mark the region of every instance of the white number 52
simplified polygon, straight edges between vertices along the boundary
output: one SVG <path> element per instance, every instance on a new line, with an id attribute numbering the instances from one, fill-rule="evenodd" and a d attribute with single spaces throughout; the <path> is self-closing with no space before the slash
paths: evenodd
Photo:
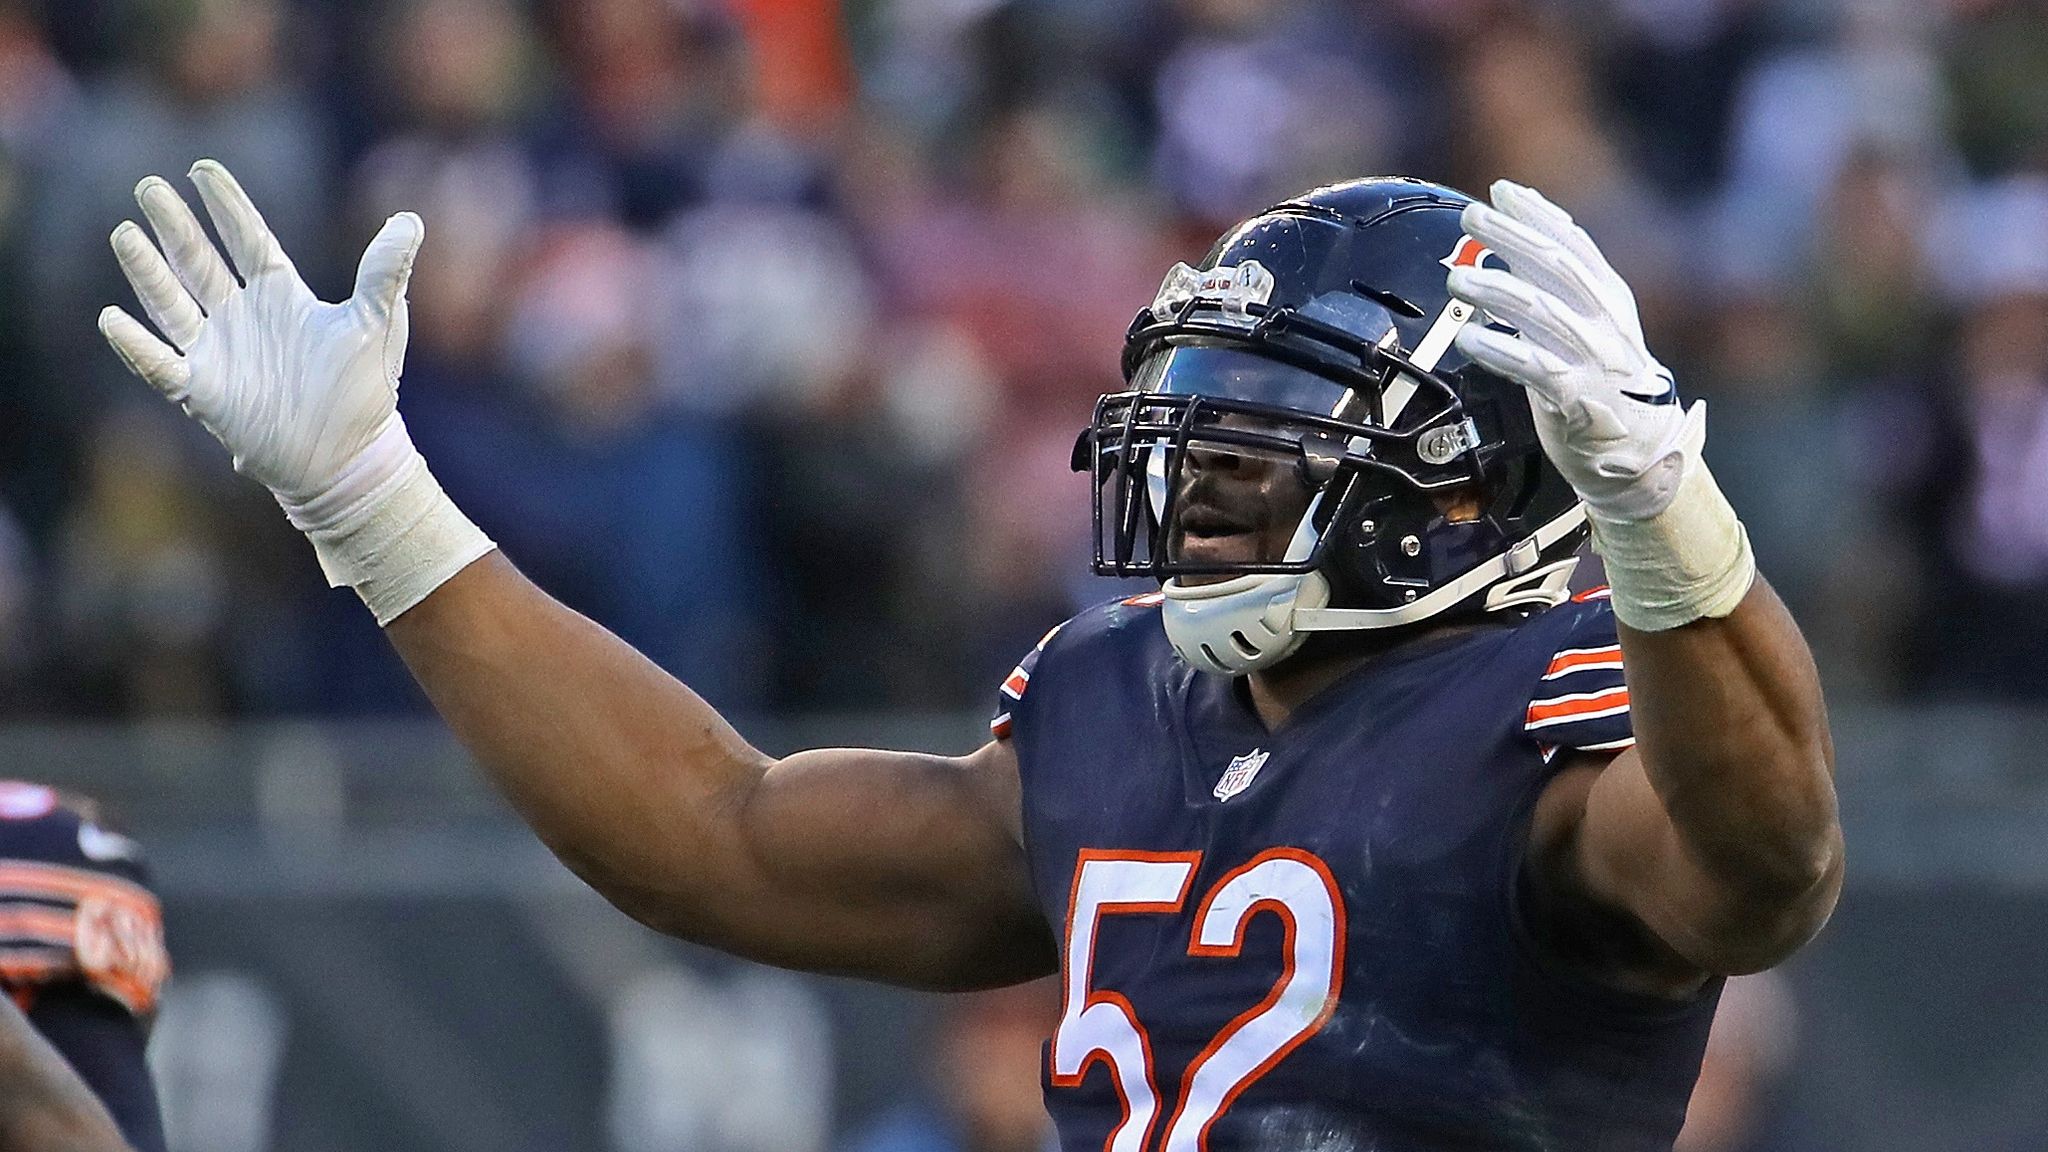
<path id="1" fill-rule="evenodd" d="M 1181 1082 L 1178 1105 L 1167 1123 L 1159 1152 L 1206 1152 L 1208 1130 L 1241 1092 L 1322 1027 L 1337 1005 L 1343 972 L 1344 912 L 1337 886 L 1327 866 L 1313 854 L 1276 847 L 1220 878 L 1199 904 L 1188 949 L 1192 956 L 1230 958 L 1241 953 L 1246 926 L 1261 912 L 1279 916 L 1284 928 L 1283 974 L 1263 1000 L 1228 1022 L 1189 1064 Z M 1092 987 L 1095 932 L 1103 916 L 1115 914 L 1172 914 L 1182 909 L 1200 862 L 1200 854 L 1083 850 L 1076 864 L 1068 912 L 1062 1017 L 1052 1043 L 1051 1080 L 1058 1087 L 1078 1087 L 1094 1062 L 1107 1064 L 1125 1113 L 1105 1143 L 1105 1152 L 1145 1152 L 1159 1118 L 1160 1104 L 1149 1039 L 1130 1002 L 1117 991 Z"/>

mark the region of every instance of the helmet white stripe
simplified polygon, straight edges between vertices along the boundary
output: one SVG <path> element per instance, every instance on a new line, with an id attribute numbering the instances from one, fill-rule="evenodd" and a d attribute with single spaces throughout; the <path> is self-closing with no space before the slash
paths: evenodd
<path id="1" fill-rule="evenodd" d="M 1378 609 L 1349 609 L 1318 607 L 1298 607 L 1293 611 L 1292 629 L 1304 632 L 1386 628 L 1414 622 L 1440 613 L 1505 577 L 1515 574 L 1511 557 L 1525 550 L 1518 546 L 1484 562 L 1462 576 L 1409 603 L 1394 608 Z M 1582 504 L 1574 504 L 1571 509 L 1539 528 L 1523 543 L 1533 543 L 1532 554 L 1538 554 L 1578 528 L 1586 518 Z"/>
<path id="2" fill-rule="evenodd" d="M 1437 316 L 1409 358 L 1419 369 L 1433 370 L 1449 348 L 1456 333 L 1474 315 L 1471 306 L 1453 297 Z M 1417 390 L 1418 385 L 1409 375 L 1401 374 L 1387 386 L 1382 396 L 1386 427 L 1392 427 Z"/>

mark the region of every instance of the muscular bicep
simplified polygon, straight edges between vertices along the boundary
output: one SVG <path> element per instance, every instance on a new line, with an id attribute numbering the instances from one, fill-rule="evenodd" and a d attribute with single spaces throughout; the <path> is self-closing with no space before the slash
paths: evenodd
<path id="1" fill-rule="evenodd" d="M 1761 898 L 1704 866 L 1679 835 L 1635 748 L 1610 756 L 1581 755 L 1554 778 L 1539 801 L 1532 825 L 1525 887 L 1540 917 L 1539 934 L 1569 961 L 1589 969 L 1605 982 L 1633 991 L 1670 995 L 1687 995 L 1710 976 L 1769 968 L 1819 929 L 1833 903 L 1839 872 L 1808 899 Z"/>
<path id="2" fill-rule="evenodd" d="M 1045 974 L 1057 967 L 1051 939 L 1029 881 L 1021 839 L 1016 756 L 1009 744 L 998 742 L 963 758 L 851 749 L 812 750 L 778 761 L 734 801 L 733 824 L 743 859 L 734 870 L 753 890 L 728 903 L 746 954 L 800 968 L 835 971 L 924 987 L 970 987 L 1010 983 Z"/>

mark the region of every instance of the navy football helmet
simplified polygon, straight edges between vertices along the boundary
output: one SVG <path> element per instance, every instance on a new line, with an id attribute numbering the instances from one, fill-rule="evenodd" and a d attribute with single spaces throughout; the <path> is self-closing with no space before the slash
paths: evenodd
<path id="1" fill-rule="evenodd" d="M 1311 190 L 1229 230 L 1198 267 L 1178 264 L 1127 333 L 1122 368 L 1130 390 L 1103 396 L 1076 447 L 1074 464 L 1095 480 L 1096 572 L 1162 580 L 1166 630 L 1183 657 L 1205 671 L 1234 675 L 1269 666 L 1295 651 L 1308 632 L 1401 627 L 1460 614 L 1547 606 L 1561 600 L 1587 527 L 1575 493 L 1542 452 L 1522 387 L 1470 363 L 1451 343 L 1462 324 L 1489 321 L 1447 293 L 1447 269 L 1491 256 L 1459 224 L 1467 197 L 1449 188 L 1408 178 L 1368 178 Z M 1218 560 L 1213 549 L 1187 547 L 1186 492 L 1204 462 L 1235 458 L 1293 470 L 1304 506 L 1282 553 Z"/>

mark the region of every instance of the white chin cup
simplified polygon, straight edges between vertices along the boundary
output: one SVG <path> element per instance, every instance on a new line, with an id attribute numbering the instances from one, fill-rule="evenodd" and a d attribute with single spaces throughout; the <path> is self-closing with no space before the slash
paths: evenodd
<path id="1" fill-rule="evenodd" d="M 1329 601 L 1329 584 L 1320 572 L 1300 574 L 1252 574 L 1210 584 L 1190 585 L 1177 578 L 1163 584 L 1163 621 L 1165 632 L 1179 655 L 1197 670 L 1234 677 L 1271 666 L 1294 652 L 1307 636 L 1294 627 L 1295 609 L 1320 609 Z"/>

